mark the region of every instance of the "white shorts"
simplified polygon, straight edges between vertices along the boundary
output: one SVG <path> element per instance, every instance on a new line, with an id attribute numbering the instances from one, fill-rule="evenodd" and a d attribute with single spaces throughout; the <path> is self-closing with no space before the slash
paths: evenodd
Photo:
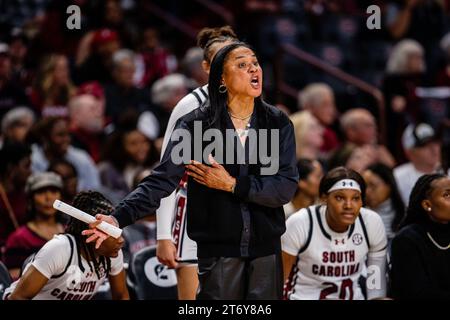
<path id="1" fill-rule="evenodd" d="M 186 215 L 187 199 L 187 189 L 184 187 L 180 187 L 176 194 L 175 218 L 173 222 L 172 231 L 172 237 L 174 242 L 177 249 L 178 260 L 179 266 L 197 265 L 197 247 L 196 242 L 189 238 L 187 231 L 187 219 Z"/>

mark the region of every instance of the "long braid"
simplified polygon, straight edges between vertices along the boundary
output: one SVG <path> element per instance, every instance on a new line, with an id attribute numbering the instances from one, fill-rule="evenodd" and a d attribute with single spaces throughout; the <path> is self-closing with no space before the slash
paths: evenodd
<path id="1" fill-rule="evenodd" d="M 109 258 L 101 256 L 97 259 L 93 243 L 88 245 L 85 241 L 86 237 L 81 234 L 82 231 L 88 229 L 88 227 L 84 222 L 71 218 L 71 219 L 65 233 L 71 234 L 75 239 L 77 244 L 79 267 L 84 272 L 80 257 L 81 253 L 81 249 L 86 255 L 87 260 L 91 272 L 95 272 L 99 279 L 101 278 L 100 271 L 102 267 L 108 275 L 111 268 L 111 263 Z M 97 214 L 102 214 L 106 215 L 110 214 L 113 209 L 112 203 L 100 193 L 95 191 L 84 191 L 77 194 L 73 201 L 73 206 L 93 216 Z"/>
<path id="2" fill-rule="evenodd" d="M 409 202 L 405 218 L 401 224 L 401 228 L 413 223 L 424 225 L 429 221 L 429 215 L 422 206 L 422 201 L 426 199 L 430 194 L 433 188 L 432 188 L 431 184 L 436 180 L 447 177 L 446 175 L 442 174 L 427 174 L 420 177 L 414 186 L 410 195 Z"/>

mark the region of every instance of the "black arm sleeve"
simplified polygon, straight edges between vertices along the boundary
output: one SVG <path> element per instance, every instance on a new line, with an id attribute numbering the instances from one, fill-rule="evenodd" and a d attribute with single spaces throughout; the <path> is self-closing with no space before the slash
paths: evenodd
<path id="1" fill-rule="evenodd" d="M 181 142 L 186 143 L 184 140 L 174 141 L 171 139 L 168 143 L 160 164 L 152 171 L 152 174 L 147 177 L 139 184 L 137 188 L 133 191 L 120 202 L 112 214 L 117 220 L 120 227 L 124 227 L 133 223 L 137 220 L 148 215 L 155 213 L 159 207 L 161 199 L 167 197 L 175 190 L 185 171 L 185 164 L 175 164 L 171 156 L 173 148 Z M 189 130 L 184 122 L 180 122 L 176 129 L 182 129 Z M 190 145 L 190 140 L 187 144 Z"/>

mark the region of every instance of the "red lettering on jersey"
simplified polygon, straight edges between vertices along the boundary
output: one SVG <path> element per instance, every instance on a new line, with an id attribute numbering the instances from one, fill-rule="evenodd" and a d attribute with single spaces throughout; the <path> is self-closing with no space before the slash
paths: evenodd
<path id="1" fill-rule="evenodd" d="M 184 208 L 186 203 L 186 198 L 182 196 L 179 196 L 176 207 L 176 214 L 175 221 L 173 229 L 173 237 L 175 245 L 178 249 L 178 241 L 180 237 L 181 229 L 181 225 L 182 217 L 184 212 Z"/>
<path id="2" fill-rule="evenodd" d="M 96 283 L 95 281 L 91 281 L 89 284 L 90 287 L 89 290 L 90 293 L 94 292 Z"/>
<path id="3" fill-rule="evenodd" d="M 353 250 L 352 249 L 349 253 L 350 257 L 349 258 L 349 262 L 354 262 L 355 260 L 355 251 Z"/>
<path id="4" fill-rule="evenodd" d="M 83 282 L 82 285 L 82 290 L 79 291 L 81 292 L 87 292 L 88 290 L 88 286 L 89 282 Z"/>
<path id="5" fill-rule="evenodd" d="M 355 260 L 355 254 L 354 250 L 349 250 L 351 251 L 334 251 L 330 252 L 324 251 L 322 254 L 322 263 L 339 263 L 354 262 Z"/>
<path id="6" fill-rule="evenodd" d="M 330 262 L 332 263 L 336 262 L 336 254 L 335 252 L 331 252 L 330 255 Z"/>

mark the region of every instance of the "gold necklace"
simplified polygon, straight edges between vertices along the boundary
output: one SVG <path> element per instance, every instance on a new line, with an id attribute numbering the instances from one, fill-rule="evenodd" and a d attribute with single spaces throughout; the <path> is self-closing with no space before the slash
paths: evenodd
<path id="1" fill-rule="evenodd" d="M 230 112 L 228 112 L 230 116 L 230 117 L 241 120 L 245 120 L 249 118 L 250 118 L 253 113 L 253 111 L 247 116 L 243 117 L 239 117 L 234 115 Z"/>
<path id="2" fill-rule="evenodd" d="M 450 249 L 450 244 L 445 247 L 439 245 L 432 237 L 428 231 L 427 234 L 427 235 L 434 245 L 441 250 L 446 250 Z"/>

